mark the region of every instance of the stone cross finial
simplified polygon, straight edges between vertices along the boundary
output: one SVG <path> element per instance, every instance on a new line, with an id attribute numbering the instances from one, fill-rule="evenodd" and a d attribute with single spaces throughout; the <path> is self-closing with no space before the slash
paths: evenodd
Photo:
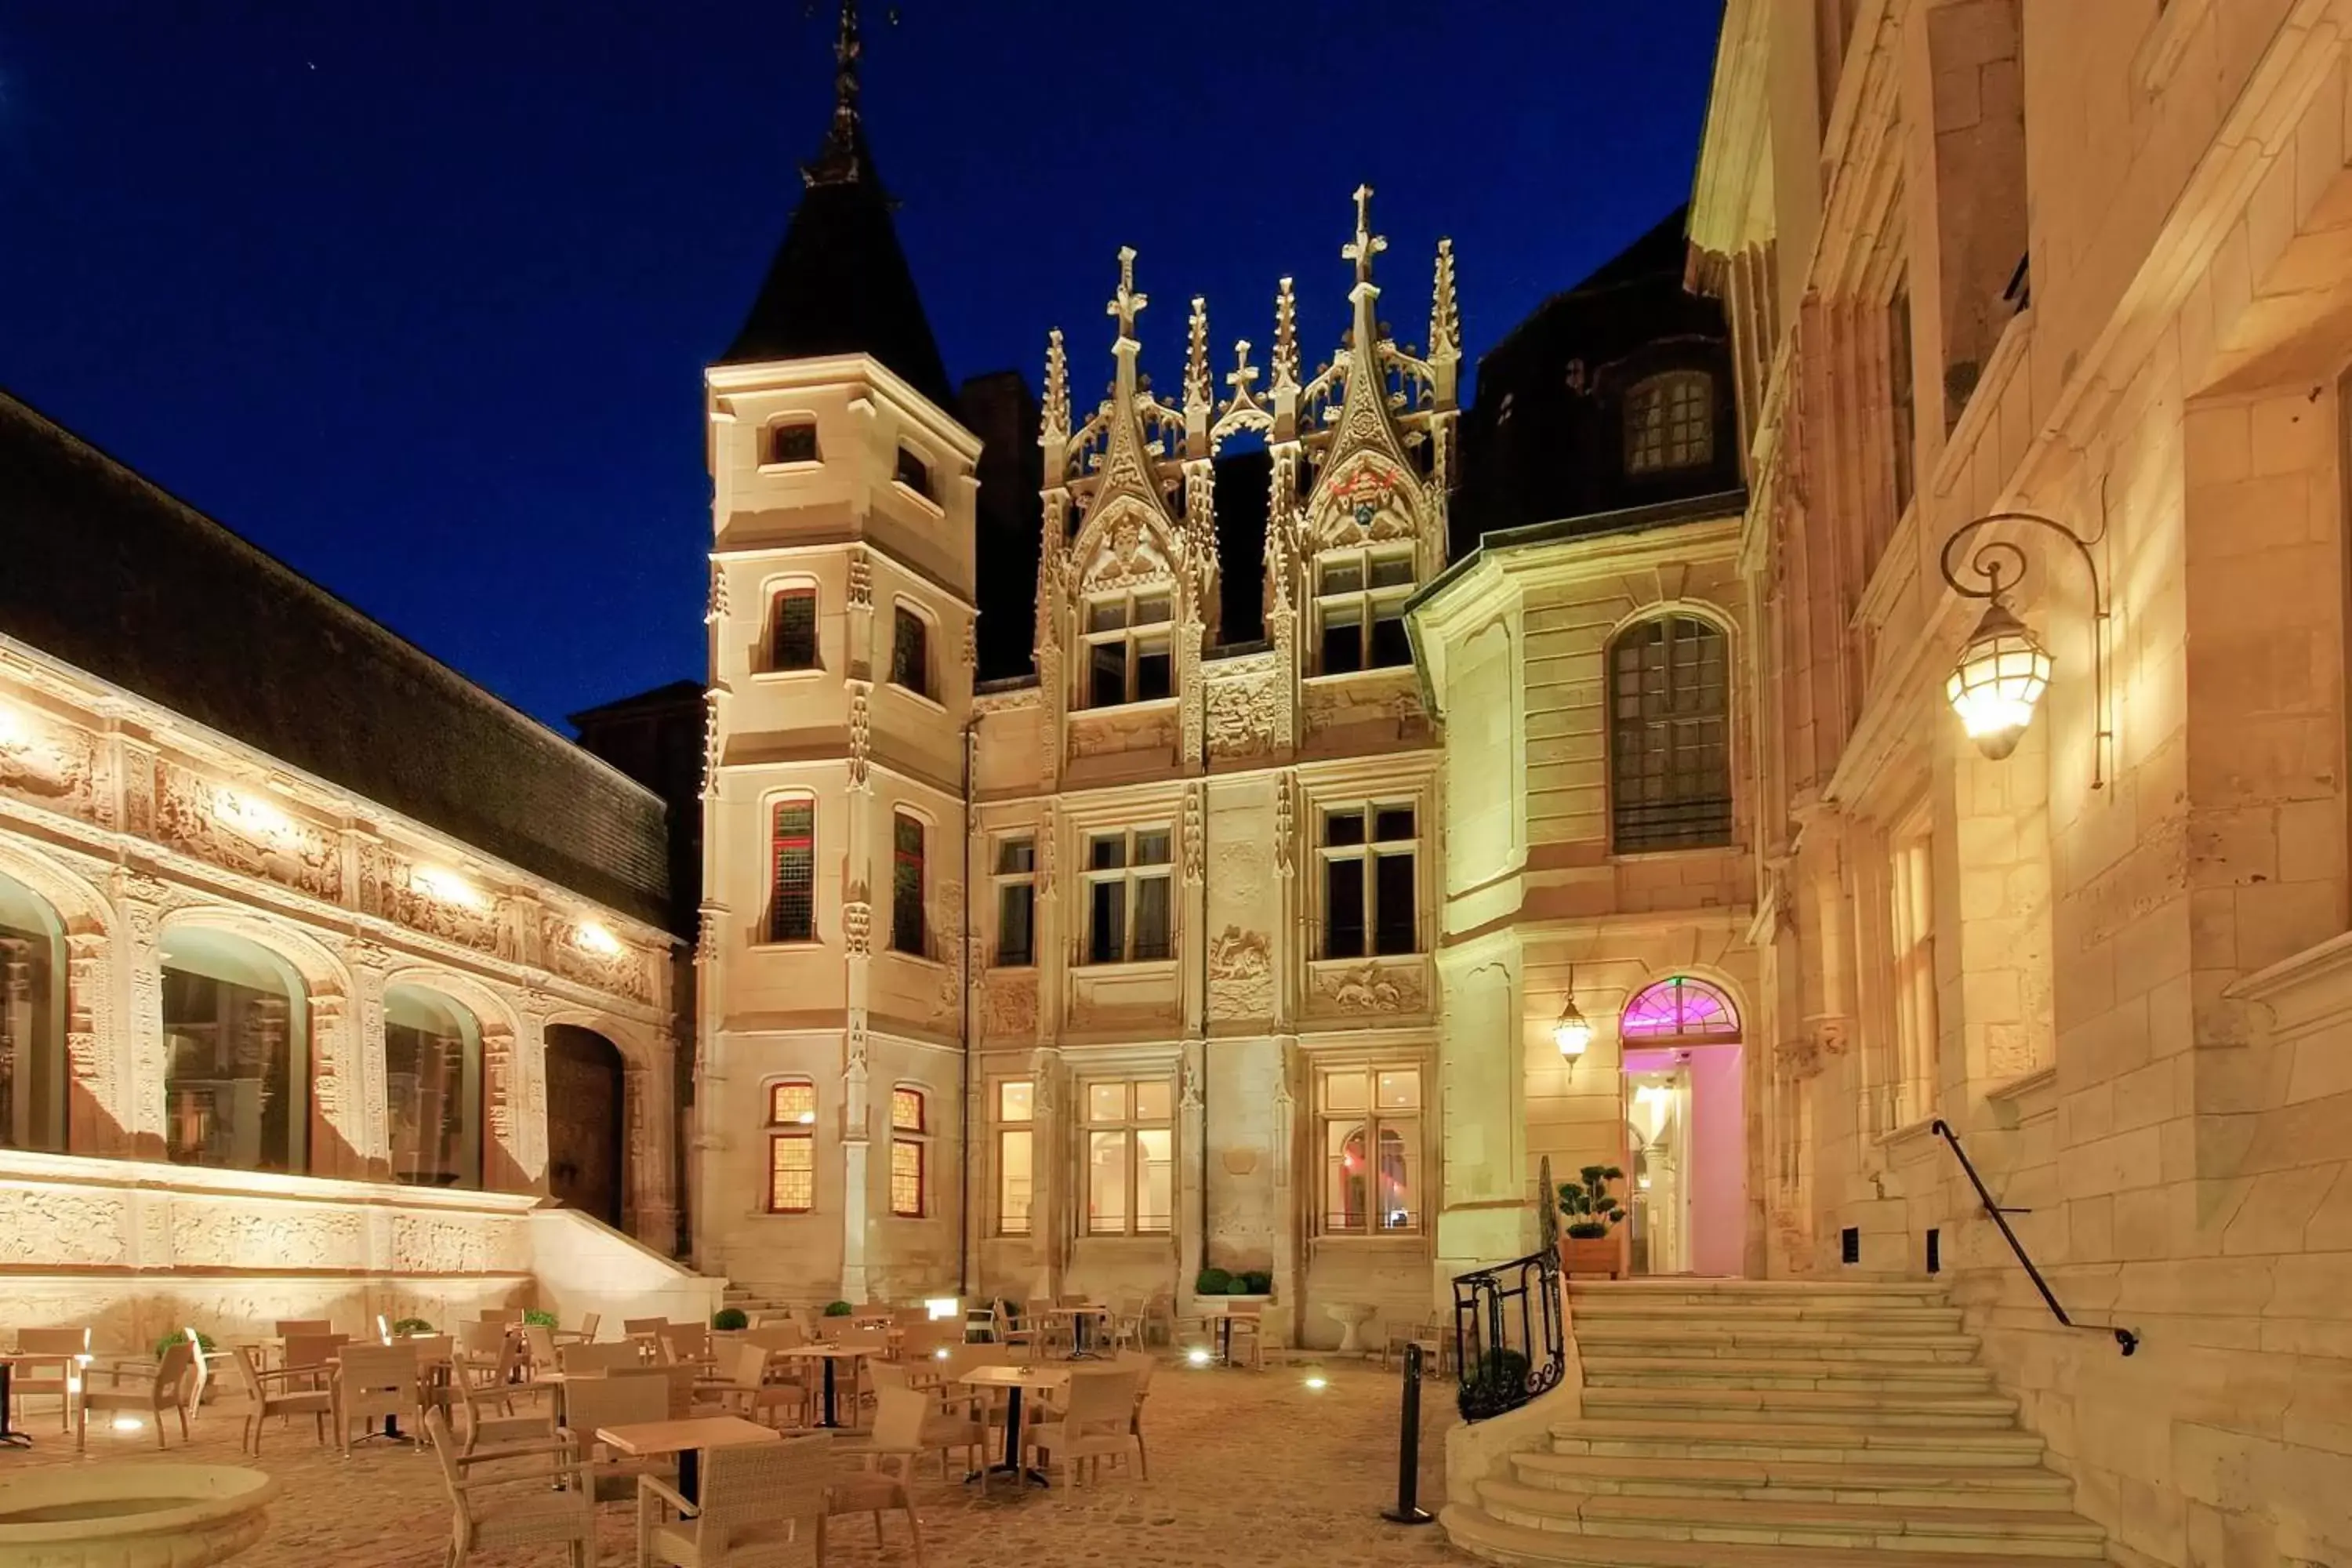
<path id="1" fill-rule="evenodd" d="M 1237 405 L 1253 401 L 1253 387 L 1260 374 L 1259 370 L 1249 363 L 1250 340 L 1238 338 L 1235 344 L 1235 368 L 1224 377 L 1226 384 L 1234 389 L 1234 400 Z"/>
<path id="2" fill-rule="evenodd" d="M 1367 184 L 1360 184 L 1354 193 L 1357 209 L 1357 226 L 1355 239 L 1342 248 L 1342 256 L 1355 263 L 1357 282 L 1370 282 L 1373 257 L 1387 248 L 1388 243 L 1384 237 L 1371 234 L 1370 230 L 1370 204 L 1373 190 Z"/>
<path id="3" fill-rule="evenodd" d="M 1107 313 L 1117 318 L 1120 324 L 1120 335 L 1123 340 L 1133 338 L 1136 317 L 1148 305 L 1149 296 L 1133 289 L 1133 264 L 1138 253 L 1133 247 L 1122 247 L 1118 253 L 1120 264 L 1120 280 L 1118 291 L 1107 307 Z"/>

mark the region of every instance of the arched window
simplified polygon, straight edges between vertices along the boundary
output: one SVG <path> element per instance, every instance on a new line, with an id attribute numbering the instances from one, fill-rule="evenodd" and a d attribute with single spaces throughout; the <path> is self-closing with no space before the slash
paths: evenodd
<path id="1" fill-rule="evenodd" d="M 67 1064 L 65 1047 L 66 955 L 62 924 L 47 902 L 16 881 L 0 875 L 0 1147 L 61 1151 L 66 1145 Z"/>
<path id="2" fill-rule="evenodd" d="M 1624 1045 L 1685 1041 L 1737 1041 L 1741 1034 L 1737 1012 L 1727 994 L 1706 982 L 1685 976 L 1675 976 L 1645 987 L 1630 1001 L 1621 1016 L 1620 1033 Z"/>
<path id="3" fill-rule="evenodd" d="M 166 933 L 162 956 L 162 1010 L 165 1048 L 166 1155 L 174 1163 L 298 1173 L 307 1169 L 310 1102 L 307 993 L 299 975 L 286 960 L 248 940 L 205 927 L 182 927 Z"/>
<path id="4" fill-rule="evenodd" d="M 766 940 L 774 942 L 802 942 L 814 941 L 814 801 L 804 798 L 777 801 L 772 813 L 772 884 Z"/>
<path id="5" fill-rule="evenodd" d="M 1704 372 L 1680 371 L 1654 375 L 1633 385 L 1623 400 L 1626 473 L 1639 475 L 1702 467 L 1713 461 L 1713 379 Z"/>
<path id="6" fill-rule="evenodd" d="M 415 985 L 394 985 L 385 992 L 386 1094 L 393 1176 L 404 1184 L 444 1187 L 480 1187 L 482 1179 L 481 1034 L 478 1019 L 467 1009 L 436 992 Z"/>
<path id="7" fill-rule="evenodd" d="M 1728 639 L 1720 628 L 1694 616 L 1664 616 L 1637 623 L 1619 633 L 1610 648 L 1613 847 L 1618 852 L 1696 847 L 1728 844 L 1732 828 L 1728 706 Z"/>
<path id="8" fill-rule="evenodd" d="M 813 1082 L 805 1078 L 772 1081 L 767 1088 L 767 1123 L 770 1157 L 768 1211 L 780 1214 L 805 1214 L 813 1211 L 814 1188 L 814 1125 L 816 1119 L 816 1096 Z"/>

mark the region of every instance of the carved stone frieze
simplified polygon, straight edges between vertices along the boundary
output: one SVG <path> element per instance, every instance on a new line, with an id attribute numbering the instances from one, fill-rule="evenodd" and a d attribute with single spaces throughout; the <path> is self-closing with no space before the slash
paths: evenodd
<path id="1" fill-rule="evenodd" d="M 1211 681 L 1206 689 L 1206 741 L 1210 756 L 1219 759 L 1250 758 L 1265 754 L 1274 749 L 1278 688 L 1275 678 L 1270 674 L 1246 679 Z"/>
<path id="2" fill-rule="evenodd" d="M 1280 877 L 1288 878 L 1295 874 L 1295 784 L 1291 774 L 1286 772 L 1276 777 L 1274 849 L 1276 872 Z"/>
<path id="3" fill-rule="evenodd" d="M 870 699 L 866 683 L 852 679 L 847 685 L 849 699 L 848 721 L 848 780 L 852 789 L 863 791 L 870 788 L 870 752 L 871 743 Z"/>
<path id="4" fill-rule="evenodd" d="M 1038 998 L 1037 978 L 1034 972 L 989 973 L 983 984 L 982 1027 L 985 1034 L 993 1037 L 1033 1037 L 1036 1028 Z"/>
<path id="5" fill-rule="evenodd" d="M 505 1216 L 451 1215 L 395 1212 L 391 1227 L 392 1263 L 398 1271 L 431 1275 L 517 1271 L 529 1268 L 528 1236 L 520 1221 Z"/>
<path id="6" fill-rule="evenodd" d="M 871 560 L 865 550 L 852 550 L 848 561 L 847 603 L 851 607 L 871 609 L 873 603 Z"/>
<path id="7" fill-rule="evenodd" d="M 1166 710 L 1136 711 L 1127 707 L 1071 714 L 1068 721 L 1069 753 L 1075 758 L 1159 752 L 1173 756 L 1178 742 L 1175 714 Z"/>
<path id="8" fill-rule="evenodd" d="M 540 925 L 540 951 L 546 968 L 567 978 L 643 1004 L 654 1001 L 655 992 L 650 954 L 634 946 L 607 937 L 612 945 L 592 945 L 582 926 L 542 909 Z"/>
<path id="9" fill-rule="evenodd" d="M 96 816 L 95 785 L 98 771 L 99 742 L 88 732 L 68 724 L 14 717 L 0 728 L 0 791 L 79 816 Z"/>
<path id="10" fill-rule="evenodd" d="M 1271 943 L 1268 934 L 1229 925 L 1209 942 L 1207 961 L 1209 999 L 1212 1016 L 1231 1019 L 1260 1018 L 1271 1014 L 1273 996 Z"/>
<path id="11" fill-rule="evenodd" d="M 159 764 L 154 834 L 161 842 L 228 869 L 267 879 L 330 902 L 341 902 L 343 890 L 340 839 L 334 832 L 294 817 L 268 803 L 257 801 L 212 782 L 187 769 L 167 762 Z"/>
<path id="12" fill-rule="evenodd" d="M 110 1267 L 131 1263 L 131 1220 L 126 1202 L 118 1195 L 31 1187 L 12 1190 L 7 1201 L 7 1223 L 0 1226 L 0 1268 Z"/>
<path id="13" fill-rule="evenodd" d="M 1426 983 L 1420 959 L 1395 963 L 1369 961 L 1360 964 L 1318 966 L 1310 971 L 1311 992 L 1319 1011 L 1363 1015 L 1411 1014 L 1425 1010 L 1427 1003 Z"/>
<path id="14" fill-rule="evenodd" d="M 1182 879 L 1187 885 L 1197 886 L 1202 881 L 1205 870 L 1204 859 L 1202 785 L 1195 784 L 1187 787 L 1184 794 L 1181 840 Z"/>
<path id="15" fill-rule="evenodd" d="M 516 900 L 485 892 L 472 899 L 450 896 L 446 889 L 436 889 L 420 873 L 421 868 L 387 850 L 383 858 L 381 879 L 375 888 L 382 915 L 415 931 L 506 958 L 519 957 L 520 945 Z"/>
<path id="16" fill-rule="evenodd" d="M 358 1269 L 366 1264 L 365 1228 L 360 1212 L 330 1206 L 255 1205 L 180 1197 L 170 1203 L 170 1243 L 173 1264 L 180 1268 L 280 1270 L 290 1268 Z"/>
<path id="17" fill-rule="evenodd" d="M 705 693 L 706 724 L 701 795 L 705 800 L 715 798 L 719 792 L 719 777 L 723 751 L 723 738 L 719 692 L 714 688 Z"/>
<path id="18" fill-rule="evenodd" d="M 844 927 L 845 952 L 850 957 L 870 957 L 871 905 L 862 898 L 844 900 Z"/>

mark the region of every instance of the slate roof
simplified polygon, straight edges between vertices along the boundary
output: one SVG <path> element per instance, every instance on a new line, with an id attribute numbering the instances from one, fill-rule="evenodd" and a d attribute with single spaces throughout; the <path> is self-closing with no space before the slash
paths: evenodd
<path id="1" fill-rule="evenodd" d="M 668 897 L 664 805 L 656 797 L 280 563 L 8 395 L 0 392 L 0 632 L 205 726 L 608 907 L 659 923 Z"/>

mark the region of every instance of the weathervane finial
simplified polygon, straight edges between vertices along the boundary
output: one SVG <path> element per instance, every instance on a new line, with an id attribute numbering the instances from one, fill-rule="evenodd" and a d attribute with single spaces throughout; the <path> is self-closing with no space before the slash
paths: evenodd
<path id="1" fill-rule="evenodd" d="M 863 139 L 859 106 L 859 62 L 862 53 L 857 0 L 841 0 L 835 45 L 835 103 L 826 140 L 817 158 L 803 168 L 803 178 L 810 186 L 855 183 L 871 174 L 862 151 Z"/>

